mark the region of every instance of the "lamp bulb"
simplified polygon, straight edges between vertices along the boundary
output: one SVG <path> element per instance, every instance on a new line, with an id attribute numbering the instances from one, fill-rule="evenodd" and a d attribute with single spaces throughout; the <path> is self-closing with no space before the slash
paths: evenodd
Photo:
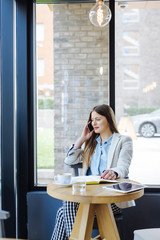
<path id="1" fill-rule="evenodd" d="M 107 25 L 111 19 L 111 12 L 108 6 L 105 5 L 103 0 L 97 0 L 96 5 L 92 7 L 89 13 L 89 18 L 92 24 L 98 27 L 103 27 Z"/>

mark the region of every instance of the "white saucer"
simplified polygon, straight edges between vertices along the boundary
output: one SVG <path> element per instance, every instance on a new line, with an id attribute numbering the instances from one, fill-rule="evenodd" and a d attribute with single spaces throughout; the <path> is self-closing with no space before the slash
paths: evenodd
<path id="1" fill-rule="evenodd" d="M 72 186 L 72 183 L 68 184 L 64 184 L 53 181 L 55 182 L 53 183 L 61 187 L 68 187 Z"/>

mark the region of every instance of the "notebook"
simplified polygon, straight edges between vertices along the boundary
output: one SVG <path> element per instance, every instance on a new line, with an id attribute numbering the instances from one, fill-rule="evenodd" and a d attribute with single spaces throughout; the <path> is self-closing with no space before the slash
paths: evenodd
<path id="1" fill-rule="evenodd" d="M 113 180 L 101 179 L 100 176 L 97 176 L 92 175 L 88 176 L 84 176 L 72 177 L 72 183 L 76 182 L 80 182 L 85 181 L 87 185 L 88 184 L 93 184 L 108 183 L 115 183 L 119 182 L 117 180 Z"/>

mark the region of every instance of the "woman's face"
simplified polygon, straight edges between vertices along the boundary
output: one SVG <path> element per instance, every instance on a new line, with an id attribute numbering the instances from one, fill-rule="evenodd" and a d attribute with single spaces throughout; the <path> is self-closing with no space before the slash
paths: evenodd
<path id="1" fill-rule="evenodd" d="M 98 112 L 93 111 L 91 114 L 91 117 L 92 125 L 94 129 L 95 133 L 97 133 L 101 134 L 106 132 L 107 130 L 108 132 L 109 125 L 107 120 L 105 116 L 104 118 L 104 116 L 97 113 Z"/>

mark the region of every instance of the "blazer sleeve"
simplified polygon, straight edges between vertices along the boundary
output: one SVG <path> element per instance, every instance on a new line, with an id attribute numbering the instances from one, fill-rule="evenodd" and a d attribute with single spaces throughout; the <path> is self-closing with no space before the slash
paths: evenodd
<path id="1" fill-rule="evenodd" d="M 115 153 L 115 156 L 113 161 L 115 166 L 111 166 L 111 169 L 118 173 L 118 177 L 121 178 L 129 177 L 128 176 L 129 172 L 129 168 L 131 163 L 133 152 L 133 145 L 131 137 L 127 136 L 122 136 L 122 138 L 119 144 Z"/>
<path id="2" fill-rule="evenodd" d="M 68 151 L 68 152 L 65 159 L 64 163 L 68 165 L 74 165 L 82 162 L 83 160 L 83 152 L 84 152 L 81 148 L 75 149 L 73 149 L 74 145 L 75 144 L 73 144 Z"/>

